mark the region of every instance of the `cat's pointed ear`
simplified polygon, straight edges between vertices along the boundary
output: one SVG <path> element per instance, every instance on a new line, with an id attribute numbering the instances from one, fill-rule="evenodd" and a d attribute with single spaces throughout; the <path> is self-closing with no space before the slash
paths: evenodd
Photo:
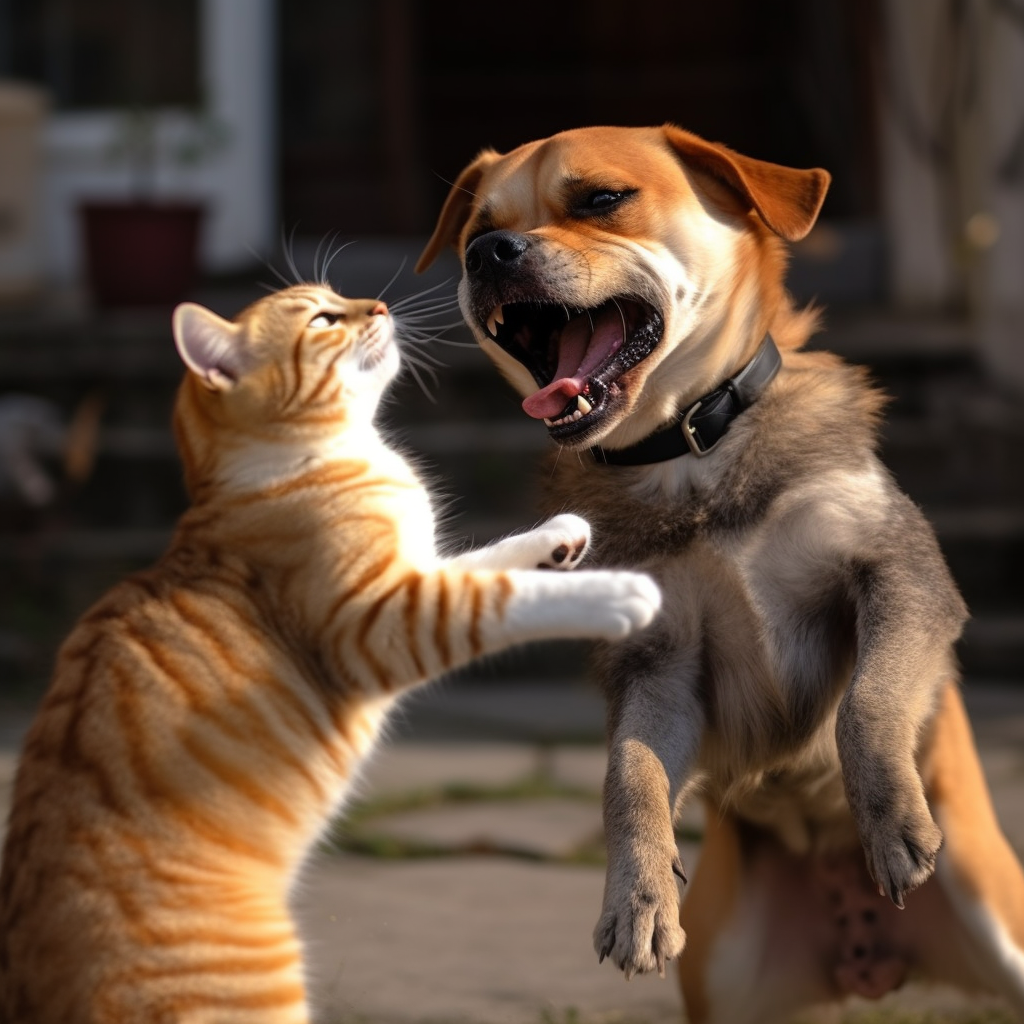
<path id="1" fill-rule="evenodd" d="M 205 385 L 213 390 L 229 391 L 237 382 L 244 368 L 238 343 L 240 327 L 196 303 L 182 303 L 175 308 L 172 317 L 173 336 L 180 356 L 190 370 L 200 377 Z"/>

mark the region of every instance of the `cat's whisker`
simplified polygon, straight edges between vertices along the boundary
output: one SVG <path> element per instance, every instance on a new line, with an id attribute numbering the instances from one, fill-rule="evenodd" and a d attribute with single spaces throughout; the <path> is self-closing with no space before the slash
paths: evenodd
<path id="1" fill-rule="evenodd" d="M 394 309 L 408 303 L 422 298 L 439 290 L 451 284 L 453 278 L 448 278 L 437 284 L 423 290 L 401 298 L 391 305 Z"/>
<path id="2" fill-rule="evenodd" d="M 430 353 L 421 351 L 417 351 L 416 356 L 412 356 L 407 350 L 403 350 L 403 357 L 418 361 L 421 365 L 424 363 L 429 363 L 435 366 L 444 367 L 447 365 L 441 359 Z"/>
<path id="3" fill-rule="evenodd" d="M 392 312 L 396 317 L 404 319 L 424 319 L 447 315 L 457 312 L 459 308 L 457 303 L 433 303 L 420 306 L 412 306 L 396 309 L 392 306 Z"/>
<path id="4" fill-rule="evenodd" d="M 415 303 L 391 303 L 390 307 L 397 313 L 407 313 L 428 312 L 438 310 L 454 310 L 460 308 L 457 299 L 443 299 L 432 297 L 423 301 Z"/>
<path id="5" fill-rule="evenodd" d="M 433 403 L 436 403 L 437 399 L 426 384 L 417 368 L 417 364 L 406 356 L 403 362 L 415 379 L 421 390 L 426 398 Z M 425 372 L 429 372 L 433 374 L 434 383 L 436 388 L 438 382 L 437 377 L 432 368 L 428 367 L 422 367 Z"/>
<path id="6" fill-rule="evenodd" d="M 430 373 L 436 384 L 438 380 L 435 367 L 444 367 L 444 363 L 433 358 L 428 359 L 423 352 L 413 356 L 407 352 L 402 356 L 407 359 L 411 364 L 415 365 L 426 372 Z"/>
<path id="7" fill-rule="evenodd" d="M 436 344 L 459 348 L 478 349 L 477 343 L 470 341 L 459 341 L 445 336 L 447 331 L 465 326 L 461 321 L 439 325 L 435 328 L 414 327 L 410 328 L 399 320 L 399 329 L 405 339 L 418 345 Z"/>
<path id="8" fill-rule="evenodd" d="M 464 347 L 475 348 L 476 344 L 470 343 L 453 341 L 445 338 L 443 329 L 436 332 L 400 330 L 400 335 L 403 341 L 414 345 L 420 348 L 434 343 L 448 345 L 454 347 Z"/>
<path id="9" fill-rule="evenodd" d="M 315 249 L 312 261 L 312 280 L 316 283 L 321 284 L 323 283 L 320 277 L 319 270 L 320 254 L 329 235 L 324 234 L 319 240 Z M 333 239 L 333 233 L 330 237 Z"/>
<path id="10" fill-rule="evenodd" d="M 379 301 L 390 287 L 391 287 L 401 274 L 405 267 L 408 261 L 407 257 L 403 256 L 397 271 L 394 274 L 385 286 L 381 290 L 376 297 Z"/>
<path id="11" fill-rule="evenodd" d="M 328 235 L 323 236 L 317 246 L 313 260 L 313 273 L 315 282 L 324 287 L 329 287 L 327 272 L 331 261 L 344 246 L 332 251 L 340 231 L 336 230 Z"/>
<path id="12" fill-rule="evenodd" d="M 282 243 L 283 255 L 287 265 L 293 275 L 293 280 L 291 284 L 301 284 L 303 279 L 298 269 L 294 257 L 294 240 L 298 225 L 296 223 L 292 228 L 286 240 L 283 225 L 282 228 Z"/>
<path id="13" fill-rule="evenodd" d="M 447 323 L 437 323 L 437 319 L 433 317 L 418 320 L 401 317 L 396 319 L 396 323 L 405 330 L 438 335 L 443 332 L 461 326 L 461 321 Z"/>
<path id="14" fill-rule="evenodd" d="M 441 337 L 436 337 L 429 340 L 435 343 L 453 347 L 473 349 L 479 348 L 476 342 L 468 342 L 458 341 Z"/>
<path id="15" fill-rule="evenodd" d="M 335 249 L 326 260 L 323 268 L 321 284 L 326 287 L 330 286 L 328 278 L 328 274 L 331 266 L 339 254 L 350 246 L 354 244 L 355 240 L 350 240 Z"/>
<path id="16" fill-rule="evenodd" d="M 285 287 L 289 287 L 291 283 L 268 259 L 263 256 L 253 247 L 249 245 L 248 251 L 282 282 Z M 269 291 L 276 291 L 278 287 L 265 285 L 261 282 L 261 287 L 267 287 Z"/>
<path id="17" fill-rule="evenodd" d="M 419 344 L 437 343 L 458 347 L 477 348 L 475 342 L 458 341 L 445 337 L 446 332 L 464 326 L 461 320 L 444 324 L 424 324 L 410 323 L 401 318 L 396 318 L 396 324 L 400 335 L 406 340 Z"/>
<path id="18" fill-rule="evenodd" d="M 405 307 L 396 310 L 392 308 L 392 313 L 396 318 L 405 319 L 436 317 L 440 315 L 449 315 L 458 309 L 457 304 L 439 303 L 418 307 Z"/>
<path id="19" fill-rule="evenodd" d="M 391 303 L 402 308 L 420 303 L 424 304 L 437 302 L 454 303 L 458 303 L 458 296 L 454 294 L 443 295 L 439 296 L 435 295 L 437 288 L 432 288 L 423 292 L 404 296 Z"/>

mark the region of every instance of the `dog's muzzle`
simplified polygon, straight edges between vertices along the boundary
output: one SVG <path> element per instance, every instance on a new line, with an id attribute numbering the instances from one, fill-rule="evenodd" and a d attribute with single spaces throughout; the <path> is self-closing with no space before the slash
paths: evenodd
<path id="1" fill-rule="evenodd" d="M 478 236 L 467 246 L 463 257 L 472 315 L 481 331 L 529 370 L 539 388 L 522 402 L 525 413 L 544 422 L 554 440 L 575 445 L 594 441 L 612 412 L 623 399 L 621 376 L 651 353 L 660 341 L 664 328 L 663 314 L 647 301 L 630 294 L 602 296 L 592 306 L 564 293 L 566 274 L 583 278 L 583 271 L 568 265 L 528 235 L 508 230 L 494 230 Z M 566 291 L 580 291 L 575 282 Z"/>

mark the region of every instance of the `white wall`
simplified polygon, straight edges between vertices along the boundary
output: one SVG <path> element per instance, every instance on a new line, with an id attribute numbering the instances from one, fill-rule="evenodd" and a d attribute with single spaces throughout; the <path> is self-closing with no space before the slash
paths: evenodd
<path id="1" fill-rule="evenodd" d="M 197 129 L 194 119 L 184 111 L 159 111 L 156 130 L 163 156 L 155 177 L 157 196 L 201 197 L 209 208 L 203 237 L 203 263 L 206 270 L 230 270 L 252 262 L 251 249 L 263 254 L 273 246 L 277 230 L 275 166 L 275 112 L 276 96 L 274 42 L 275 0 L 203 0 L 201 29 L 203 90 L 208 102 L 207 123 L 223 136 L 223 145 L 208 150 L 202 161 L 185 163 L 173 156 Z M 122 149 L 127 126 L 124 114 L 109 111 L 56 115 L 44 133 L 47 168 L 43 191 L 43 214 L 47 277 L 67 283 L 79 277 L 81 259 L 76 207 L 83 198 L 125 196 L 133 190 L 130 169 L 115 154 Z"/>
<path id="2" fill-rule="evenodd" d="M 995 0 L 966 0 L 959 8 L 964 20 L 958 25 L 950 21 L 954 6 L 947 0 L 885 0 L 885 68 L 880 89 L 883 189 L 890 254 L 890 295 L 897 306 L 913 309 L 957 309 L 967 314 L 979 352 L 999 382 L 1024 392 L 1024 166 L 1011 178 L 1005 174 L 1007 160 L 1024 131 L 1024 26 Z M 921 143 L 937 143 L 946 154 L 938 160 L 930 158 Z"/>
<path id="3" fill-rule="evenodd" d="M 1024 392 L 1024 153 L 1017 151 L 1017 166 L 1007 167 L 1008 158 L 1021 143 L 1024 130 L 1024 30 L 1011 30 L 1000 22 L 995 22 L 986 79 L 989 120 L 989 143 L 984 157 L 990 172 L 990 185 L 987 199 L 995 234 L 991 248 L 987 251 L 983 275 L 983 290 L 979 297 L 979 338 L 984 355 L 997 378 L 1011 382 L 1019 391 Z"/>

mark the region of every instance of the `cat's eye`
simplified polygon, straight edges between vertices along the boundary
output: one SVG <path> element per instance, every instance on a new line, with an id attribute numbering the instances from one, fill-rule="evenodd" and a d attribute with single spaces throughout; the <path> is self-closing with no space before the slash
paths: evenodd
<path id="1" fill-rule="evenodd" d="M 332 326 L 341 321 L 345 318 L 343 313 L 331 312 L 321 312 L 309 322 L 308 327 L 313 328 L 323 328 Z"/>

